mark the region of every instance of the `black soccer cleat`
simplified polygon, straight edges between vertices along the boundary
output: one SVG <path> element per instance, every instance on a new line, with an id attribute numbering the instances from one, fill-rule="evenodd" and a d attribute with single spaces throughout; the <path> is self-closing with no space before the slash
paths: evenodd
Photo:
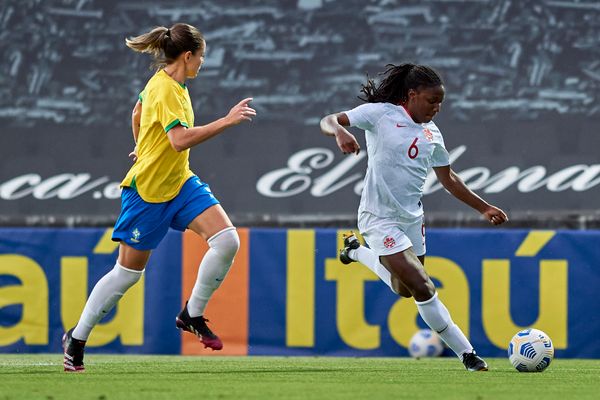
<path id="1" fill-rule="evenodd" d="M 475 350 L 474 352 L 464 354 L 462 361 L 465 367 L 469 371 L 488 371 L 488 365 L 483 359 L 476 355 Z"/>
<path id="2" fill-rule="evenodd" d="M 344 248 L 340 250 L 339 258 L 342 263 L 347 265 L 357 260 L 350 258 L 348 254 L 350 250 L 358 249 L 361 245 L 357 237 L 355 236 L 353 230 L 348 233 L 343 233 L 344 244 Z"/>
<path id="3" fill-rule="evenodd" d="M 79 340 L 72 337 L 73 328 L 72 328 L 62 336 L 62 343 L 64 354 L 63 364 L 65 372 L 84 372 L 85 370 L 83 361 L 84 355 L 85 341 Z"/>
<path id="4" fill-rule="evenodd" d="M 180 329 L 191 333 L 197 336 L 203 345 L 204 343 L 205 348 L 210 348 L 214 350 L 220 350 L 223 348 L 223 344 L 219 337 L 212 332 L 206 324 L 209 320 L 202 316 L 190 318 L 187 308 L 187 302 L 183 309 L 176 318 L 176 326 Z"/>

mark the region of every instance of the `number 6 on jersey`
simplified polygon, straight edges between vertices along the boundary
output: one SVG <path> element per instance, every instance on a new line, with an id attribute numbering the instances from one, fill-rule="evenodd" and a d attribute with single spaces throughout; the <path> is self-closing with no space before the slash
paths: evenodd
<path id="1" fill-rule="evenodd" d="M 418 137 L 416 137 L 408 149 L 408 154 L 409 158 L 414 159 L 416 158 L 419 152 L 419 150 L 416 144 L 418 140 Z"/>

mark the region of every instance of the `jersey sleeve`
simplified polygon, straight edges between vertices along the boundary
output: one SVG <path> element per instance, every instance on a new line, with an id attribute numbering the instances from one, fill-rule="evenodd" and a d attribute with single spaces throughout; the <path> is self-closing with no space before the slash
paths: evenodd
<path id="1" fill-rule="evenodd" d="M 432 167 L 439 167 L 451 165 L 450 164 L 449 154 L 445 147 L 443 140 L 440 142 L 435 144 L 431 159 L 432 161 Z"/>
<path id="2" fill-rule="evenodd" d="M 367 103 L 359 106 L 351 110 L 343 112 L 347 115 L 351 126 L 360 128 L 360 129 L 372 131 L 377 122 L 380 118 L 382 114 L 383 110 L 380 103 Z"/>
<path id="3" fill-rule="evenodd" d="M 189 124 L 186 118 L 185 110 L 181 98 L 177 95 L 176 91 L 167 87 L 163 87 L 160 94 L 157 97 L 156 107 L 158 120 L 166 133 L 175 126 L 181 125 L 189 129 Z"/>

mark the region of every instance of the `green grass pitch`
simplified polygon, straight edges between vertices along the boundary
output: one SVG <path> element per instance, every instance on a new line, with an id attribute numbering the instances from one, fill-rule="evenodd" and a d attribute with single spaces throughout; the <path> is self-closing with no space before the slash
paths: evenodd
<path id="1" fill-rule="evenodd" d="M 468 373 L 457 359 L 447 358 L 413 360 L 405 358 L 264 357 L 204 357 L 170 356 L 91 355 L 86 356 L 86 372 L 79 374 L 62 372 L 62 355 L 56 354 L 0 354 L 0 400 L 19 399 L 96 399 L 101 400 L 124 399 L 367 399 L 512 399 L 578 399 L 599 399 L 600 360 L 555 360 L 544 373 L 517 373 L 506 359 L 487 359 L 490 366 L 490 372 Z"/>

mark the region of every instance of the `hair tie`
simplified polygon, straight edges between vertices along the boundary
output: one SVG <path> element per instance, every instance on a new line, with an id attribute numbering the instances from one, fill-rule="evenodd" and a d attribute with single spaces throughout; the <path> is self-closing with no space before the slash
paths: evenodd
<path id="1" fill-rule="evenodd" d="M 166 34 L 167 37 L 170 37 L 170 30 L 168 27 Z"/>

